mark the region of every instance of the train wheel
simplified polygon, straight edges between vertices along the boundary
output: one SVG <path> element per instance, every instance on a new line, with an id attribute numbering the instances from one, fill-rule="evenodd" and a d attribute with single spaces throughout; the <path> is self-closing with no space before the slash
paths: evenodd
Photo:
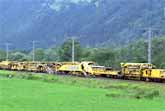
<path id="1" fill-rule="evenodd" d="M 128 77 L 127 76 L 123 76 L 123 79 L 128 80 Z"/>
<path id="2" fill-rule="evenodd" d="M 158 82 L 162 83 L 164 81 L 161 79 L 154 79 L 154 82 Z"/>
<path id="3" fill-rule="evenodd" d="M 163 84 L 165 81 L 165 79 L 162 79 Z"/>
<path id="4" fill-rule="evenodd" d="M 117 76 L 116 75 L 112 75 L 112 78 L 117 79 Z"/>
<path id="5" fill-rule="evenodd" d="M 146 83 L 147 82 L 148 82 L 152 81 L 148 78 L 145 78 Z"/>
<path id="6" fill-rule="evenodd" d="M 107 78 L 111 78 L 111 75 L 106 75 Z"/>
<path id="7" fill-rule="evenodd" d="M 145 81 L 145 78 L 143 77 L 140 78 L 141 81 Z"/>
<path id="8" fill-rule="evenodd" d="M 96 75 L 92 75 L 93 78 L 96 78 Z"/>
<path id="9" fill-rule="evenodd" d="M 84 71 L 83 70 L 83 74 L 81 74 L 85 77 L 88 77 L 89 74 Z"/>

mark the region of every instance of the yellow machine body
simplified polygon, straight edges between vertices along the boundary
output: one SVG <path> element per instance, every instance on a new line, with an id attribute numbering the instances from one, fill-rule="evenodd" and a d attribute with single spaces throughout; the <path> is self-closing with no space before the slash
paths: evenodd
<path id="1" fill-rule="evenodd" d="M 98 76 L 100 75 L 111 76 L 109 75 L 116 76 L 120 73 L 118 72 L 120 71 L 114 70 L 110 67 L 100 66 L 93 66 L 91 67 L 94 75 L 98 75 Z"/>
<path id="2" fill-rule="evenodd" d="M 150 69 L 152 70 L 147 70 L 143 71 L 143 77 L 148 78 L 162 79 L 165 79 L 165 69 Z"/>
<path id="3" fill-rule="evenodd" d="M 22 62 L 18 62 L 14 61 L 16 62 L 11 62 L 10 65 L 10 70 L 16 70 L 21 71 L 25 70 L 24 65 L 24 63 Z"/>
<path id="4" fill-rule="evenodd" d="M 78 62 L 72 62 L 74 63 L 70 62 L 66 62 L 64 63 L 60 63 L 62 64 L 60 68 L 59 66 L 58 72 L 70 73 L 77 74 L 82 74 L 83 72 L 82 67 L 81 69 L 81 64 Z"/>
<path id="5" fill-rule="evenodd" d="M 94 62 L 89 61 L 85 61 L 83 62 L 79 63 L 81 62 L 70 63 L 66 63 L 60 67 L 58 71 L 63 72 L 71 72 L 72 74 L 76 74 L 91 75 L 97 76 L 102 75 L 114 75 L 118 76 L 116 75 L 120 72 L 112 69 L 113 68 L 103 66 L 99 66 Z"/>
<path id="6" fill-rule="evenodd" d="M 151 69 L 156 66 L 153 65 L 148 63 L 121 63 L 121 65 L 122 71 L 121 71 L 124 76 L 137 77 L 142 77 L 143 75 L 144 70 L 149 69 Z"/>
<path id="7" fill-rule="evenodd" d="M 125 79 L 130 79 L 134 78 L 142 80 L 165 80 L 165 69 L 156 69 L 154 65 L 153 64 L 145 63 L 121 63 L 121 70 L 114 70 L 113 68 L 109 67 L 101 66 L 92 61 L 74 62 L 32 62 L 25 61 L 27 62 L 8 61 L 3 61 L 1 62 L 0 63 L 0 69 L 10 70 L 25 71 L 39 72 L 54 73 L 58 72 L 66 74 L 82 75 L 86 76 L 90 75 L 91 76 L 102 76 L 115 77 L 119 77 Z"/>
<path id="8" fill-rule="evenodd" d="M 0 62 L 0 69 L 11 69 L 11 67 L 12 61 L 4 61 Z"/>

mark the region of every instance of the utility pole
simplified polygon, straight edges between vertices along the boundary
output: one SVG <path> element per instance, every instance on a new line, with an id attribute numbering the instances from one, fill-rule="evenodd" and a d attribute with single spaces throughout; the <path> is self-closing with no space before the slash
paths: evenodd
<path id="1" fill-rule="evenodd" d="M 147 31 L 147 36 L 148 36 L 147 40 L 148 46 L 147 51 L 147 55 L 148 63 L 152 63 L 152 41 L 153 31 L 159 30 L 155 28 L 150 27 L 148 28 L 144 28 L 143 30 Z"/>
<path id="2" fill-rule="evenodd" d="M 75 60 L 75 41 L 73 37 L 72 39 L 72 62 L 76 61 Z"/>
<path id="3" fill-rule="evenodd" d="M 33 57 L 33 63 L 35 60 L 35 47 L 36 41 L 33 40 L 32 42 L 33 46 L 33 50 L 32 52 L 33 54 L 32 53 Z"/>
<path id="4" fill-rule="evenodd" d="M 9 43 L 5 43 L 6 49 L 6 61 L 10 60 L 9 59 Z"/>
<path id="5" fill-rule="evenodd" d="M 152 47 L 151 49 L 152 43 L 152 28 L 148 28 L 148 63 L 152 63 Z"/>

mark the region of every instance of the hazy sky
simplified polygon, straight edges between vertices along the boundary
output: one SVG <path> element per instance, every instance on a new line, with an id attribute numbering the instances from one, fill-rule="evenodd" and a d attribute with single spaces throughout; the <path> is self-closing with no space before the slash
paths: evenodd
<path id="1" fill-rule="evenodd" d="M 83 2 L 84 1 L 91 2 L 93 0 L 54 0 L 54 3 L 50 5 L 50 9 L 51 8 L 57 11 L 60 11 L 63 4 L 61 4 L 61 2 L 66 1 L 66 2 L 70 2 L 77 3 L 81 1 Z"/>
<path id="2" fill-rule="evenodd" d="M 77 3 L 80 1 L 85 1 L 90 2 L 92 0 L 66 0 L 64 1 L 69 1 Z M 56 2 L 60 1 L 58 2 L 63 1 L 65 0 L 63 0 L 55 0 Z"/>

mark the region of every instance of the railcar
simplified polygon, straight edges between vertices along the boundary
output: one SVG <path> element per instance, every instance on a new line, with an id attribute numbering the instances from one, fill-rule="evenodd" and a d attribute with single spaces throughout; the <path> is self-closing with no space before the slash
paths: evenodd
<path id="1" fill-rule="evenodd" d="M 82 61 L 84 62 L 80 62 L 68 63 L 61 66 L 58 71 L 64 73 L 69 73 L 78 75 L 91 76 L 109 76 L 107 77 L 113 76 L 117 76 L 119 72 L 120 71 L 114 70 L 110 67 L 100 66 L 95 63 L 96 62 L 88 61 Z"/>
<path id="2" fill-rule="evenodd" d="M 12 63 L 13 65 L 13 61 L 3 61 L 1 62 L 0 63 L 0 69 L 6 70 L 10 70 L 11 68 Z"/>
<path id="3" fill-rule="evenodd" d="M 148 81 L 164 81 L 165 79 L 165 69 L 149 69 L 143 72 L 143 79 L 144 79 Z"/>
<path id="4" fill-rule="evenodd" d="M 55 74 L 68 74 L 86 76 L 90 76 L 94 77 L 101 76 L 113 78 L 132 79 L 136 79 L 150 81 L 165 81 L 165 69 L 156 69 L 156 66 L 152 64 L 146 63 L 121 63 L 121 70 L 115 70 L 111 67 L 101 66 L 92 61 L 73 62 L 36 62 L 27 61 L 23 62 L 11 61 L 3 61 L 1 62 L 0 63 L 0 69 L 5 70 L 27 71 L 34 72 L 50 73 Z"/>
<path id="5" fill-rule="evenodd" d="M 145 63 L 121 63 L 121 73 L 122 73 L 124 78 L 132 78 L 141 79 L 143 77 L 143 73 L 146 72 L 147 72 L 155 67 L 153 64 Z"/>

